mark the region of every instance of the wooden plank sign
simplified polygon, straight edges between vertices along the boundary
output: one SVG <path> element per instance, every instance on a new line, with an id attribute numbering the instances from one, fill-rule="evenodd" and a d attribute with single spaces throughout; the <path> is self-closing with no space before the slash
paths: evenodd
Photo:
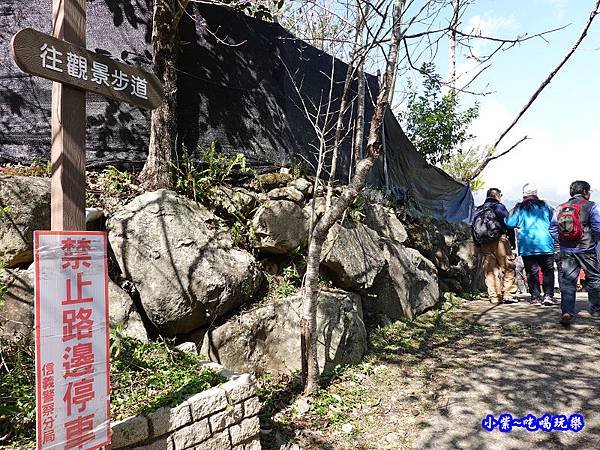
<path id="1" fill-rule="evenodd" d="M 112 59 L 30 28 L 24 28 L 14 35 L 11 42 L 11 53 L 18 67 L 25 72 L 88 91 L 119 101 L 126 102 L 145 109 L 154 109 L 162 103 L 163 95 L 162 85 L 155 75 L 136 67 Z"/>

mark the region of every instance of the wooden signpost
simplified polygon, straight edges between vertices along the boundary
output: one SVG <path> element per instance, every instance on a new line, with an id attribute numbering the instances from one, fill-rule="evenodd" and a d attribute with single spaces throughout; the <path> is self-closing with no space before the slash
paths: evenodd
<path id="1" fill-rule="evenodd" d="M 12 38 L 11 51 L 17 66 L 25 72 L 52 80 L 51 195 L 51 232 L 36 231 L 36 354 L 37 450 L 51 450 L 62 448 L 96 449 L 110 442 L 108 412 L 109 408 L 108 315 L 108 290 L 107 286 L 105 233 L 85 233 L 85 158 L 86 90 L 146 109 L 156 108 L 162 102 L 163 88 L 155 75 L 85 49 L 86 0 L 53 0 L 52 36 L 29 28 L 20 31 Z M 62 351 L 53 339 L 57 338 L 64 344 Z M 107 364 L 101 366 L 93 363 L 105 359 Z M 94 400 L 103 403 L 103 408 L 94 406 Z M 60 280 L 48 283 L 53 276 Z"/>

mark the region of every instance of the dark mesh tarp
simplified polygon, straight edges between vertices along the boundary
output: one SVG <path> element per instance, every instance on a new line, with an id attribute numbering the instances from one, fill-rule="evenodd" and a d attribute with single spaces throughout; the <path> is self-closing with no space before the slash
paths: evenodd
<path id="1" fill-rule="evenodd" d="M 473 207 L 473 197 L 469 186 L 456 181 L 442 170 L 427 163 L 423 157 L 418 153 L 401 128 L 392 112 L 387 110 L 384 121 L 384 155 L 377 163 L 372 171 L 373 182 L 377 185 L 386 186 L 389 192 L 404 202 L 413 213 L 447 220 L 452 222 L 469 221 Z"/>
<path id="2" fill-rule="evenodd" d="M 347 69 L 346 64 L 296 38 L 279 25 L 253 19 L 224 8 L 206 5 L 196 5 L 197 17 L 203 17 L 201 22 L 186 21 L 182 28 L 183 53 L 179 61 L 181 91 L 183 95 L 179 97 L 180 137 L 188 149 L 203 148 L 211 141 L 217 141 L 224 151 L 243 151 L 255 166 L 278 166 L 295 162 L 315 162 L 315 152 L 311 145 L 316 143 L 315 132 L 304 111 L 303 103 L 313 115 L 318 105 L 327 101 L 329 96 L 331 68 L 334 62 L 334 82 L 329 118 L 330 124 L 335 123 Z M 338 177 L 342 178 L 348 171 L 350 160 L 350 139 L 345 139 L 340 154 Z M 368 76 L 369 92 L 376 96 L 378 90 L 376 77 Z M 373 112 L 373 102 L 370 97 L 367 102 L 366 117 L 368 123 Z M 355 98 L 356 86 L 352 85 L 349 97 Z M 224 40 L 228 45 L 218 42 L 213 34 Z M 347 121 L 351 119 L 351 113 L 347 113 Z M 326 118 L 322 117 L 321 126 Z"/>
<path id="3" fill-rule="evenodd" d="M 317 104 L 328 100 L 332 57 L 295 38 L 280 26 L 248 17 L 226 8 L 194 3 L 189 16 L 185 16 L 181 24 L 181 48 L 178 67 L 178 143 L 192 153 L 208 146 L 214 140 L 224 152 L 243 152 L 252 165 L 276 168 L 296 162 L 314 162 L 315 133 L 303 110 L 295 85 L 300 91 L 305 104 L 313 113 Z M 49 109 L 51 82 L 21 73 L 11 60 L 8 49 L 11 36 L 21 28 L 32 27 L 44 32 L 50 32 L 51 0 L 1 0 L 0 10 L 0 161 L 28 162 L 35 156 L 40 159 L 48 159 L 50 138 Z M 151 69 L 151 0 L 87 0 L 87 48 Z M 150 114 L 139 109 L 88 94 L 87 166 L 142 164 L 146 157 Z M 330 120 L 335 121 L 347 66 L 336 59 Z M 340 177 L 349 170 L 350 140 L 345 139 L 338 164 Z M 377 94 L 377 77 L 368 76 L 369 92 Z M 365 118 L 370 121 L 373 102 L 369 99 Z M 352 86 L 350 97 L 355 95 L 357 86 Z"/>
<path id="4" fill-rule="evenodd" d="M 295 38 L 279 25 L 260 21 L 221 7 L 193 3 L 189 16 L 184 16 L 181 25 L 181 47 L 178 64 L 178 146 L 194 154 L 215 141 L 223 152 L 243 152 L 253 167 L 274 169 L 297 162 L 309 167 L 315 164 L 315 132 L 305 113 L 302 100 L 311 113 L 329 98 L 331 68 L 334 63 L 334 81 L 329 119 L 331 124 L 336 120 L 347 65 Z M 51 0 L 0 0 L 0 162 L 30 163 L 33 159 L 48 160 L 50 148 L 50 81 L 22 74 L 12 61 L 8 52 L 10 39 L 20 28 L 32 27 L 44 32 L 50 32 Z M 369 183 L 377 187 L 384 186 L 419 212 L 451 220 L 462 220 L 467 217 L 466 206 L 472 200 L 469 190 L 419 158 L 392 115 L 386 118 L 386 160 L 376 167 Z M 89 93 L 87 99 L 86 160 L 89 168 L 109 165 L 141 167 L 146 158 L 149 128 L 149 113 L 123 103 L 117 103 Z M 87 0 L 87 47 L 151 71 L 151 0 Z M 351 161 L 351 140 L 347 136 L 340 150 L 337 178 L 346 181 Z M 367 79 L 366 132 L 373 112 L 373 101 L 378 91 L 376 77 L 368 75 Z M 349 96 L 355 98 L 356 85 L 352 85 Z M 346 116 L 346 124 L 354 117 L 351 110 Z"/>
<path id="5" fill-rule="evenodd" d="M 43 160 L 49 159 L 50 145 L 50 115 L 51 81 L 22 73 L 13 62 L 9 53 L 10 38 L 21 28 L 31 27 L 46 33 L 50 33 L 52 0 L 0 0 L 0 162 L 31 162 L 34 157 Z M 87 93 L 87 165 L 104 165 L 128 162 L 143 164 L 147 147 L 149 123 L 149 113 L 125 104 L 108 101 L 102 97 Z M 119 0 L 87 0 L 87 48 L 107 54 L 131 64 L 136 64 L 150 70 L 149 40 L 151 31 L 148 11 L 151 5 L 150 0 L 132 2 Z"/>

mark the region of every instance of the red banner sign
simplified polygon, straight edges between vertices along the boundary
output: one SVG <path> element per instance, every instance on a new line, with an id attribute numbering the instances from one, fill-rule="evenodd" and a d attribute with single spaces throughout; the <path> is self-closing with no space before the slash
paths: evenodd
<path id="1" fill-rule="evenodd" d="M 37 430 L 37 450 L 97 449 L 110 443 L 110 407 L 108 293 L 106 245 L 106 234 L 101 232 L 61 231 L 36 231 L 34 237 L 35 267 L 36 390 Z"/>

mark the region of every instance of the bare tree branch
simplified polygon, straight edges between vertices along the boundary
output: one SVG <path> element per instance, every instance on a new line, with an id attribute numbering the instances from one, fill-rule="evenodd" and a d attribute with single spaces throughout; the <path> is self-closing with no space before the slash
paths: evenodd
<path id="1" fill-rule="evenodd" d="M 599 13 L 600 4 L 600 0 L 596 0 L 595 5 L 591 11 L 588 20 L 574 45 L 560 62 L 540 85 L 511 123 L 500 135 L 493 146 L 497 148 L 500 143 L 504 138 L 512 129 L 534 102 L 542 91 L 551 81 L 568 60 L 569 60 L 586 36 L 593 21 Z M 491 161 L 508 152 L 507 151 L 498 156 L 491 156 L 485 159 L 472 173 L 470 180 L 476 179 Z M 512 150 L 513 146 L 508 151 Z"/>

